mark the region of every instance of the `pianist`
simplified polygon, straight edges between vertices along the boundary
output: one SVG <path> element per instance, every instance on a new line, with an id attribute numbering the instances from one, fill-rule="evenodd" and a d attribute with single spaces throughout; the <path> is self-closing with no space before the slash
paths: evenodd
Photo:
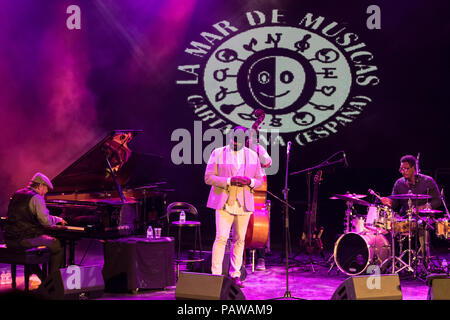
<path id="1" fill-rule="evenodd" d="M 8 208 L 8 217 L 4 232 L 6 245 L 9 247 L 29 248 L 41 246 L 45 246 L 49 248 L 51 254 L 49 266 L 49 272 L 55 272 L 60 268 L 63 262 L 63 250 L 59 240 L 45 234 L 45 227 L 52 226 L 58 224 L 65 225 L 66 221 L 59 217 L 50 215 L 45 203 L 44 197 L 49 188 L 53 190 L 53 186 L 48 177 L 41 173 L 36 173 L 31 180 L 28 186 L 14 193 L 10 201 Z M 30 271 L 40 277 L 40 269 L 36 266 Z"/>

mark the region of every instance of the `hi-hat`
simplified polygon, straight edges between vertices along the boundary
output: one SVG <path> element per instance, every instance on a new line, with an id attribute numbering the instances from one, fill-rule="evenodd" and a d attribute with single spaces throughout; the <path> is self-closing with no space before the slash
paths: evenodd
<path id="1" fill-rule="evenodd" d="M 430 195 L 409 193 L 407 194 L 396 194 L 388 196 L 388 198 L 393 199 L 403 200 L 414 199 L 421 200 L 426 199 L 430 199 L 431 197 Z"/>
<path id="2" fill-rule="evenodd" d="M 362 198 L 366 197 L 366 195 L 360 194 L 352 194 L 349 193 L 345 194 L 336 194 L 333 196 L 329 198 L 332 199 L 338 199 L 347 201 L 362 205 L 366 206 L 370 206 L 370 203 L 366 201 L 361 199 Z"/>

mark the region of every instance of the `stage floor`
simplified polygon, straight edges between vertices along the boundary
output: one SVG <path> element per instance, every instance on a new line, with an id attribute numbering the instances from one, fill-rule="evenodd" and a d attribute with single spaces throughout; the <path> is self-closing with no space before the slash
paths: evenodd
<path id="1" fill-rule="evenodd" d="M 245 287 L 241 289 L 247 300 L 263 300 L 281 298 L 289 291 L 292 297 L 308 300 L 330 300 L 337 287 L 349 276 L 340 272 L 335 266 L 329 273 L 329 268 L 315 265 L 313 270 L 310 264 L 305 264 L 308 260 L 307 255 L 299 254 L 290 258 L 290 265 L 287 278 L 285 260 L 281 258 L 280 252 L 272 251 L 266 258 L 266 270 L 252 272 L 251 267 L 247 267 L 247 276 L 245 280 Z M 136 292 L 122 293 L 105 293 L 101 299 L 106 300 L 175 300 L 175 285 L 161 290 L 140 290 Z M 428 291 L 425 281 L 406 273 L 401 273 L 400 278 L 403 300 L 426 300 Z M 85 255 L 84 259 L 80 260 L 85 252 L 79 246 L 76 263 L 84 266 L 89 265 L 103 265 L 103 257 L 100 251 L 90 250 L 90 254 Z M 19 290 L 24 290 L 23 266 L 17 266 L 17 285 Z M 40 283 L 39 279 L 34 275 L 30 279 L 31 290 L 37 288 Z M 319 256 L 314 257 L 314 261 L 324 265 L 330 253 L 326 253 L 324 259 Z M 5 292 L 10 289 L 10 284 L 1 284 L 0 292 Z M 440 258 L 450 259 L 449 252 L 439 253 Z M 9 265 L 0 264 L 0 271 L 9 271 Z"/>

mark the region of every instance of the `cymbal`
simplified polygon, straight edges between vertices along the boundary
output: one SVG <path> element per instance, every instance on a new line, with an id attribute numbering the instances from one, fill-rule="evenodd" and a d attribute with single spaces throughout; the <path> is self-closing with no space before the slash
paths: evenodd
<path id="1" fill-rule="evenodd" d="M 412 199 L 416 200 L 429 199 L 431 198 L 431 196 L 423 194 L 415 194 L 409 193 L 407 194 L 396 194 L 388 196 L 388 198 L 392 199 L 405 200 Z"/>
<path id="2" fill-rule="evenodd" d="M 134 188 L 135 190 L 150 189 L 156 188 L 159 186 L 155 185 L 147 185 L 143 186 Z"/>
<path id="3" fill-rule="evenodd" d="M 346 197 L 359 198 L 363 198 L 367 196 L 368 195 L 360 194 L 353 194 L 348 193 L 341 195 L 337 194 L 329 198 L 330 199 L 342 199 L 342 197 Z M 341 197 L 338 197 L 339 196 Z"/>
<path id="4" fill-rule="evenodd" d="M 440 210 L 428 209 L 421 209 L 416 211 L 419 213 L 428 214 L 440 213 L 444 212 Z"/>
<path id="5" fill-rule="evenodd" d="M 366 195 L 358 194 L 353 194 L 347 193 L 347 194 L 340 195 L 342 194 L 336 194 L 333 196 L 329 198 L 332 199 L 338 199 L 347 201 L 362 205 L 366 206 L 370 206 L 370 203 L 366 201 L 361 199 L 361 198 L 366 197 Z"/>

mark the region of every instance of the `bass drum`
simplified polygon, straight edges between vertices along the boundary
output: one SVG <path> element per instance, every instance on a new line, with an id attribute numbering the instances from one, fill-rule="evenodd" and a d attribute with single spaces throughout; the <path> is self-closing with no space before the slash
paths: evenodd
<path id="1" fill-rule="evenodd" d="M 341 236 L 337 241 L 334 248 L 334 257 L 337 267 L 344 273 L 351 276 L 361 274 L 367 269 L 369 265 L 381 265 L 382 262 L 390 256 L 391 247 L 387 239 L 382 234 L 376 233 L 370 233 L 360 234 L 351 232 Z"/>

